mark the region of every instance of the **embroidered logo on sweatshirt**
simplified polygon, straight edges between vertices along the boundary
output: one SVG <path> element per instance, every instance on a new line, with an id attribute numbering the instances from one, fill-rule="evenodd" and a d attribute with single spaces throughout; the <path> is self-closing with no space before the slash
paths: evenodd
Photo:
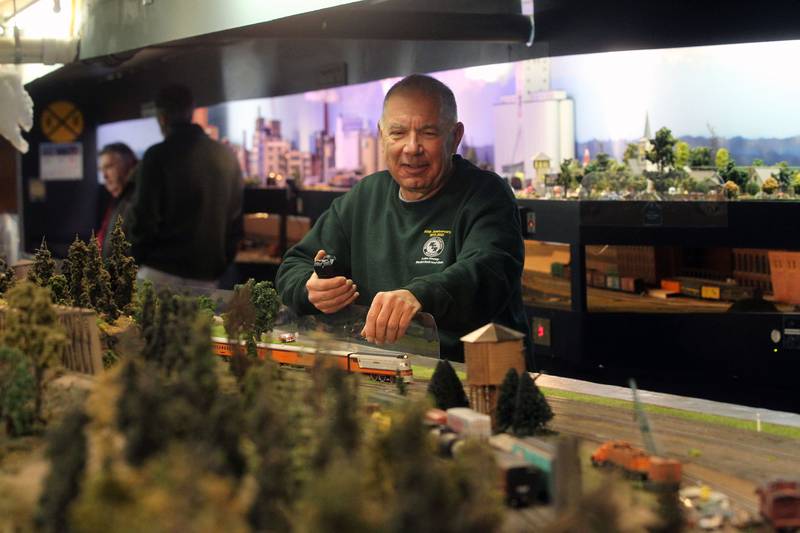
<path id="1" fill-rule="evenodd" d="M 446 247 L 446 238 L 452 233 L 448 230 L 425 230 L 425 234 L 429 237 L 422 246 L 422 251 L 423 255 L 415 264 L 433 264 L 440 265 L 445 262 L 440 258 Z"/>
<path id="2" fill-rule="evenodd" d="M 440 237 L 436 236 L 428 239 L 423 247 L 423 254 L 428 257 L 432 258 L 437 257 L 441 254 L 444 249 L 444 240 Z"/>

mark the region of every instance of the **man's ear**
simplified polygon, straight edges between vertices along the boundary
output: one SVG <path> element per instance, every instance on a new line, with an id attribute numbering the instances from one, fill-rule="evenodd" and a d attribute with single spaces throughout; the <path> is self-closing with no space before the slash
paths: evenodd
<path id="1" fill-rule="evenodd" d="M 453 143 L 451 155 L 457 153 L 459 146 L 464 134 L 464 127 L 463 123 L 459 122 L 455 126 L 453 132 Z"/>

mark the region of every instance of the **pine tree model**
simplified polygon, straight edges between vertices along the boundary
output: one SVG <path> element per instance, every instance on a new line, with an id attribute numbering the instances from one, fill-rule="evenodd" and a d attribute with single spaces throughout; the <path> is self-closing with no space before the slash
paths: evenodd
<path id="1" fill-rule="evenodd" d="M 497 430 L 501 432 L 509 431 L 513 424 L 517 392 L 519 385 L 519 376 L 515 368 L 509 368 L 501 385 L 496 410 L 496 422 Z"/>
<path id="2" fill-rule="evenodd" d="M 51 278 L 55 272 L 55 263 L 44 239 L 43 239 L 40 247 L 35 251 L 34 262 L 28 273 L 28 280 L 42 287 L 48 286 Z"/>
<path id="3" fill-rule="evenodd" d="M 99 246 L 96 236 L 92 235 L 88 248 L 88 255 L 86 263 L 84 267 L 84 276 L 88 282 L 89 296 L 92 307 L 99 313 L 103 313 L 107 319 L 113 321 L 118 317 L 119 311 L 116 307 L 111 290 L 110 277 L 103 264 Z"/>
<path id="4" fill-rule="evenodd" d="M 130 246 L 122 229 L 122 218 L 118 216 L 110 237 L 111 252 L 105 263 L 105 267 L 110 277 L 111 291 L 115 305 L 121 312 L 129 312 L 133 298 L 137 269 L 135 261 L 130 255 Z"/>
<path id="5" fill-rule="evenodd" d="M 469 402 L 464 391 L 463 386 L 451 364 L 446 360 L 440 360 L 428 385 L 428 393 L 432 395 L 437 408 L 445 410 L 454 407 L 469 407 Z"/>
<path id="6" fill-rule="evenodd" d="M 15 278 L 14 270 L 4 259 L 0 258 L 0 297 L 14 284 Z"/>
<path id="7" fill-rule="evenodd" d="M 84 429 L 89 419 L 83 411 L 73 411 L 66 416 L 62 422 L 50 436 L 47 452 L 51 465 L 48 476 L 43 485 L 43 490 L 39 500 L 39 507 L 36 517 L 37 531 L 59 533 L 67 531 L 69 505 L 79 494 L 81 481 L 87 461 L 87 442 Z"/>
<path id="8" fill-rule="evenodd" d="M 67 279 L 70 303 L 75 306 L 82 307 L 86 307 L 83 304 L 88 297 L 88 291 L 85 298 L 82 298 L 84 290 L 84 268 L 88 258 L 88 246 L 76 235 L 75 239 L 68 249 L 68 253 L 66 258 L 62 264 L 62 273 Z"/>
<path id="9" fill-rule="evenodd" d="M 520 378 L 517 392 L 513 422 L 513 433 L 518 436 L 530 436 L 541 430 L 553 416 L 552 410 L 541 392 L 528 372 L 524 372 Z"/>

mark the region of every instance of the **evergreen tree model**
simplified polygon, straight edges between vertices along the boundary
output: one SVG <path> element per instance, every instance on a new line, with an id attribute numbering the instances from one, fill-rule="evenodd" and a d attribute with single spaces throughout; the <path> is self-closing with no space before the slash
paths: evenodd
<path id="1" fill-rule="evenodd" d="M 44 239 L 43 239 L 40 247 L 35 251 L 34 262 L 28 273 L 28 280 L 42 287 L 48 286 L 51 278 L 55 272 L 55 263 Z"/>
<path id="2" fill-rule="evenodd" d="M 105 263 L 105 267 L 109 274 L 113 299 L 116 307 L 122 312 L 129 312 L 133 299 L 137 269 L 134 258 L 130 256 L 130 246 L 122 229 L 122 218 L 118 216 L 110 237 L 111 252 Z"/>
<path id="3" fill-rule="evenodd" d="M 92 235 L 88 248 L 88 254 L 86 263 L 84 267 L 84 276 L 88 285 L 89 297 L 92 308 L 99 313 L 104 314 L 107 319 L 111 321 L 115 320 L 119 315 L 119 311 L 116 306 L 112 294 L 109 274 L 104 267 L 98 242 L 96 236 Z"/>
<path id="4" fill-rule="evenodd" d="M 26 434 L 32 430 L 35 417 L 34 407 L 35 397 L 35 384 L 33 378 L 33 370 L 30 360 L 19 350 L 3 346 L 0 349 L 0 422 L 5 426 L 7 434 L 14 436 Z"/>
<path id="5" fill-rule="evenodd" d="M 553 416 L 552 410 L 540 390 L 527 372 L 523 372 L 520 378 L 517 393 L 513 423 L 513 433 L 518 436 L 530 436 L 541 430 Z"/>
<path id="6" fill-rule="evenodd" d="M 292 490 L 293 484 L 293 468 L 291 456 L 292 441 L 291 434 L 291 423 L 276 393 L 278 375 L 270 364 L 253 366 L 247 376 L 247 385 L 255 390 L 248 391 L 254 403 L 248 416 L 249 430 L 260 462 L 255 473 L 257 492 L 248 513 L 248 519 L 255 531 L 291 531 L 291 510 L 295 495 Z"/>
<path id="7" fill-rule="evenodd" d="M 84 268 L 88 258 L 88 246 L 76 235 L 75 239 L 68 249 L 68 254 L 62 264 L 62 273 L 66 279 L 68 284 L 70 304 L 75 306 L 86 307 L 80 303 L 85 299 L 81 297 L 85 287 L 84 280 Z M 88 299 L 88 290 L 86 296 Z"/>
<path id="8" fill-rule="evenodd" d="M 322 445 L 317 449 L 314 460 L 314 467 L 318 472 L 327 467 L 336 454 L 346 455 L 357 449 L 361 442 L 361 429 L 358 417 L 358 403 L 356 382 L 341 369 L 333 367 L 321 369 L 327 398 L 330 400 L 325 407 L 326 412 L 324 418 L 323 427 L 321 431 Z"/>
<path id="9" fill-rule="evenodd" d="M 48 476 L 44 483 L 36 519 L 37 530 L 43 532 L 64 533 L 70 531 L 68 517 L 69 506 L 78 495 L 87 459 L 87 443 L 84 431 L 88 418 L 83 411 L 71 411 L 50 436 L 47 452 L 51 465 Z"/>
<path id="10" fill-rule="evenodd" d="M 254 334 L 256 341 L 261 340 L 261 334 L 271 332 L 280 307 L 280 299 L 277 292 L 274 288 L 272 283 L 268 281 L 261 281 L 252 285 L 251 296 L 252 302 L 255 309 Z"/>
<path id="11" fill-rule="evenodd" d="M 498 432 L 504 432 L 510 430 L 513 424 L 517 393 L 519 385 L 519 376 L 515 368 L 509 368 L 503 381 L 500 388 L 496 410 L 496 422 Z"/>
<path id="12" fill-rule="evenodd" d="M 15 278 L 14 269 L 2 258 L 0 258 L 0 297 L 14 284 Z"/>
<path id="13" fill-rule="evenodd" d="M 162 382 L 154 371 L 146 365 L 140 365 L 133 360 L 129 360 L 122 370 L 119 377 L 122 389 L 117 405 L 117 426 L 125 437 L 125 457 L 130 464 L 136 466 L 142 465 L 145 460 L 161 451 L 166 445 L 168 438 L 167 428 L 164 423 L 164 407 L 169 399 Z"/>
<path id="14" fill-rule="evenodd" d="M 58 322 L 56 313 L 52 305 L 49 289 L 39 287 L 31 283 L 19 283 L 8 292 L 6 298 L 10 308 L 6 316 L 6 327 L 0 334 L 0 343 L 19 350 L 28 358 L 32 365 L 35 395 L 34 414 L 36 420 L 40 422 L 42 401 L 45 385 L 45 374 L 47 370 L 60 364 L 61 358 L 66 342 L 66 337 Z"/>
<path id="15" fill-rule="evenodd" d="M 146 345 L 151 341 L 158 305 L 158 299 L 154 288 L 151 281 L 147 280 L 142 283 L 138 293 L 139 303 L 138 309 L 135 315 L 135 319 L 138 324 Z"/>
<path id="16" fill-rule="evenodd" d="M 172 296 L 171 303 L 168 307 L 171 313 L 163 318 L 167 322 L 164 329 L 165 335 L 164 349 L 160 363 L 167 375 L 171 375 L 176 369 L 180 369 L 186 366 L 190 357 L 188 349 L 192 342 L 192 327 L 198 312 L 195 299 L 179 296 Z M 202 340 L 209 344 L 210 335 Z"/>
<path id="17" fill-rule="evenodd" d="M 57 274 L 51 277 L 49 287 L 50 285 L 52 300 L 54 304 L 63 305 L 70 305 L 70 299 L 68 283 L 66 277 L 62 274 Z"/>
<path id="18" fill-rule="evenodd" d="M 444 410 L 454 407 L 469 407 L 469 402 L 464 391 L 463 386 L 451 364 L 446 360 L 440 360 L 433 374 L 428 386 L 428 392 L 433 398 L 437 408 Z"/>

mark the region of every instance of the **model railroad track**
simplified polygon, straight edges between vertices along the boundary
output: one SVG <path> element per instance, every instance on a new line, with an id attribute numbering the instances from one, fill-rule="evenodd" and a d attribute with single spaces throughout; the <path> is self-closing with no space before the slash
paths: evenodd
<path id="1" fill-rule="evenodd" d="M 765 450 L 764 443 L 754 444 L 737 441 L 732 442 L 725 440 L 724 445 L 729 448 L 734 448 L 743 455 L 756 456 L 768 455 L 773 460 L 783 460 L 796 463 L 800 462 L 800 443 L 798 443 L 798 452 L 793 453 L 778 449 Z M 656 419 L 656 431 L 661 438 L 670 437 L 680 437 L 698 444 L 721 445 L 719 437 L 685 429 L 672 427 L 667 418 L 660 417 Z M 579 417 L 581 421 L 595 422 L 619 427 L 620 419 L 617 417 L 586 414 L 574 415 L 570 414 L 566 416 Z M 571 401 L 565 399 L 550 397 L 547 401 L 558 411 L 557 405 Z M 615 435 L 608 435 L 607 441 L 613 439 Z M 638 430 L 632 420 L 631 428 Z"/>

